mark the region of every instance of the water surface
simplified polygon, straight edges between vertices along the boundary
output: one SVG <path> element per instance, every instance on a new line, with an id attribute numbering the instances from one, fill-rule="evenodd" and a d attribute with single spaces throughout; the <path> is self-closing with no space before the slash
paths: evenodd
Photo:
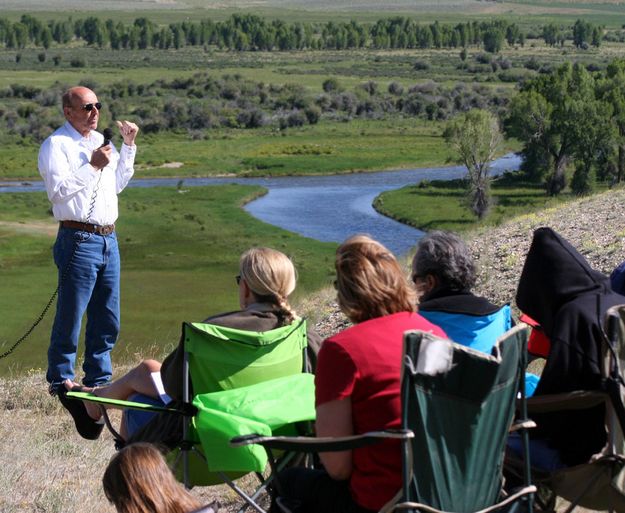
<path id="1" fill-rule="evenodd" d="M 260 185 L 268 189 L 268 193 L 244 206 L 246 211 L 263 221 L 293 232 L 322 241 L 341 242 L 355 233 L 367 233 L 387 246 L 390 250 L 399 255 L 406 253 L 416 242 L 423 232 L 378 214 L 372 207 L 373 199 L 382 192 L 427 180 L 444 180 L 464 177 L 467 168 L 461 166 L 433 168 L 419 168 L 406 170 L 321 176 L 254 178 L 184 178 L 183 187 L 212 185 L 231 183 Z M 508 154 L 492 163 L 491 174 L 496 175 L 508 170 L 518 170 L 522 159 L 516 154 Z M 180 180 L 176 178 L 132 179 L 128 187 L 176 186 Z M 0 192 L 44 191 L 43 183 L 39 181 L 24 185 L 0 183 Z"/>

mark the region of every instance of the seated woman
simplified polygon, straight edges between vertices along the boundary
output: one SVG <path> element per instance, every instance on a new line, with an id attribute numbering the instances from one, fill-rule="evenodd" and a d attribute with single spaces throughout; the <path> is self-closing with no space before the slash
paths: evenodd
<path id="1" fill-rule="evenodd" d="M 153 445 L 145 443 L 139 443 L 128 446 L 114 455 L 106 469 L 102 481 L 105 495 L 111 504 L 115 506 L 117 513 L 157 512 L 162 513 L 189 513 L 200 508 L 200 502 L 193 496 L 176 480 L 159 450 Z M 213 512 L 212 508 L 207 507 L 203 512 Z"/>
<path id="2" fill-rule="evenodd" d="M 403 347 L 403 333 L 407 330 L 421 329 L 445 337 L 443 331 L 415 313 L 415 295 L 396 259 L 383 245 L 365 236 L 354 236 L 337 249 L 336 260 L 338 303 L 343 312 L 355 325 L 325 340 L 319 351 L 316 378 L 316 435 L 322 437 L 346 436 L 374 430 L 400 427 L 400 371 Z M 401 487 L 401 452 L 399 442 L 385 441 L 375 445 L 350 451 L 319 454 L 325 470 L 294 468 L 284 471 L 280 477 L 285 500 L 298 512 L 327 513 L 376 511 L 393 497 Z"/>
<path id="3" fill-rule="evenodd" d="M 288 302 L 288 297 L 296 287 L 296 273 L 292 262 L 285 254 L 273 249 L 260 247 L 249 249 L 240 257 L 239 274 L 236 278 L 241 310 L 210 317 L 203 322 L 236 329 L 264 332 L 287 325 L 296 318 L 296 314 Z M 116 399 L 130 399 L 153 404 L 163 404 L 152 377 L 152 373 L 160 373 L 165 393 L 175 400 L 182 400 L 182 369 L 184 353 L 183 347 L 180 343 L 176 350 L 167 357 L 162 364 L 155 360 L 145 360 L 125 375 L 105 387 L 93 389 L 93 393 L 99 396 Z M 149 432 L 149 426 L 145 426 L 155 414 L 125 410 L 119 435 L 126 439 L 144 426 Z M 181 428 L 178 416 L 177 421 L 168 423 L 169 427 L 164 429 L 163 424 L 155 425 L 152 433 L 143 433 L 139 440 L 158 442 L 175 441 Z M 87 412 L 93 419 L 100 418 L 100 409 L 94 403 L 86 402 Z M 308 344 L 319 346 L 319 337 L 309 330 L 308 335 Z M 68 380 L 65 384 L 67 389 L 91 391 Z"/>
<path id="4" fill-rule="evenodd" d="M 538 396 L 582 390 L 598 390 L 601 386 L 601 342 L 604 335 L 602 326 L 606 311 L 612 306 L 625 303 L 625 298 L 611 290 L 608 277 L 590 267 L 587 261 L 564 239 L 550 228 L 541 228 L 535 231 L 519 282 L 516 297 L 517 306 L 539 324 L 550 341 L 550 346 L 545 365 L 534 395 Z M 592 408 L 531 414 L 538 427 L 529 431 L 532 441 L 532 462 L 544 462 L 540 466 L 550 469 L 584 463 L 604 446 L 606 439 L 603 404 Z"/>
<path id="5" fill-rule="evenodd" d="M 444 329 L 450 339 L 460 344 L 468 346 L 483 352 L 490 353 L 496 339 L 513 326 L 509 304 L 499 307 L 482 297 L 474 295 L 471 291 L 476 281 L 476 271 L 473 259 L 467 247 L 461 238 L 451 232 L 433 231 L 423 236 L 418 243 L 412 263 L 412 279 L 417 290 L 419 313 L 428 320 Z"/>

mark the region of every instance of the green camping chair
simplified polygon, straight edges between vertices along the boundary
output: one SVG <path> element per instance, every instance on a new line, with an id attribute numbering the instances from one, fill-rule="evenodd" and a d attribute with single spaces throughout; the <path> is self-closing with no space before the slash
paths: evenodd
<path id="1" fill-rule="evenodd" d="M 162 407 L 133 402 L 107 399 L 81 392 L 68 392 L 67 397 L 100 403 L 107 425 L 117 439 L 121 438 L 109 421 L 105 406 L 146 410 L 177 419 L 182 417 L 182 440 L 167 456 L 177 477 L 188 487 L 226 483 L 257 511 L 264 512 L 256 501 L 274 477 L 264 479 L 262 474 L 267 462 L 265 452 L 259 448 L 231 448 L 228 443 L 233 436 L 255 432 L 297 435 L 298 423 L 308 423 L 315 419 L 314 398 L 314 376 L 303 371 L 306 367 L 306 320 L 299 319 L 289 325 L 266 332 L 250 332 L 208 324 L 196 323 L 183 323 L 182 338 L 185 356 L 183 370 L 183 404 L 173 404 Z M 233 480 L 254 471 L 262 483 L 252 495 L 246 494 Z M 279 467 L 283 467 L 292 455 L 283 453 Z M 194 391 L 192 398 L 189 383 Z"/>
<path id="2" fill-rule="evenodd" d="M 508 511 L 531 511 L 535 487 L 529 485 L 529 462 L 526 467 L 525 486 L 510 494 L 504 494 L 502 473 L 505 445 L 515 412 L 517 393 L 524 402 L 524 375 L 527 326 L 519 325 L 502 336 L 488 355 L 421 331 L 405 332 L 401 387 L 402 401 L 402 430 L 376 432 L 332 441 L 317 439 L 269 437 L 249 435 L 232 440 L 234 446 L 256 443 L 272 449 L 292 449 L 297 446 L 306 451 L 343 450 L 375 442 L 381 438 L 390 437 L 403 439 L 403 488 L 381 511 L 473 512 Z M 527 446 L 527 434 L 524 430 L 533 423 L 523 420 L 514 427 L 521 429 Z M 277 505 L 290 512 L 289 506 L 277 500 Z"/>
<path id="3" fill-rule="evenodd" d="M 569 513 L 579 507 L 595 510 L 618 512 L 625 511 L 625 347 L 625 305 L 611 307 L 606 313 L 604 334 L 601 343 L 603 389 L 595 391 L 582 391 L 531 397 L 528 401 L 528 413 L 556 412 L 564 410 L 590 408 L 604 403 L 606 412 L 605 420 L 607 443 L 599 453 L 594 455 L 585 463 L 552 471 L 533 469 L 534 482 L 538 484 L 541 510 L 551 511 L 555 508 L 557 496 L 563 498 L 570 503 L 564 511 Z M 506 462 L 507 467 L 513 472 L 517 469 L 518 465 L 514 457 L 509 457 Z"/>

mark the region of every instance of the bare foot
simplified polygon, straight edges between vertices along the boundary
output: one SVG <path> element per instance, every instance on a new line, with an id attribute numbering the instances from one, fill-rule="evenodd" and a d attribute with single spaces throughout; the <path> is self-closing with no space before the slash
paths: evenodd
<path id="1" fill-rule="evenodd" d="M 68 379 L 66 379 L 64 383 L 65 388 L 69 391 L 77 391 L 91 393 L 98 396 L 97 391 L 98 387 L 87 387 L 79 384 Z M 89 401 L 83 401 L 85 407 L 88 414 L 92 419 L 97 421 L 101 419 L 102 415 L 101 411 L 101 407 L 97 404 Z"/>

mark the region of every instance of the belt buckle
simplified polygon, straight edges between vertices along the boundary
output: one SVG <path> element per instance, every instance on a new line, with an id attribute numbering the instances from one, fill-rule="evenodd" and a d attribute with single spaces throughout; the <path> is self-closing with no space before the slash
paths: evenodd
<path id="1" fill-rule="evenodd" d="M 102 226 L 99 231 L 101 235 L 110 235 L 114 230 L 114 225 L 105 225 L 107 226 Z"/>

